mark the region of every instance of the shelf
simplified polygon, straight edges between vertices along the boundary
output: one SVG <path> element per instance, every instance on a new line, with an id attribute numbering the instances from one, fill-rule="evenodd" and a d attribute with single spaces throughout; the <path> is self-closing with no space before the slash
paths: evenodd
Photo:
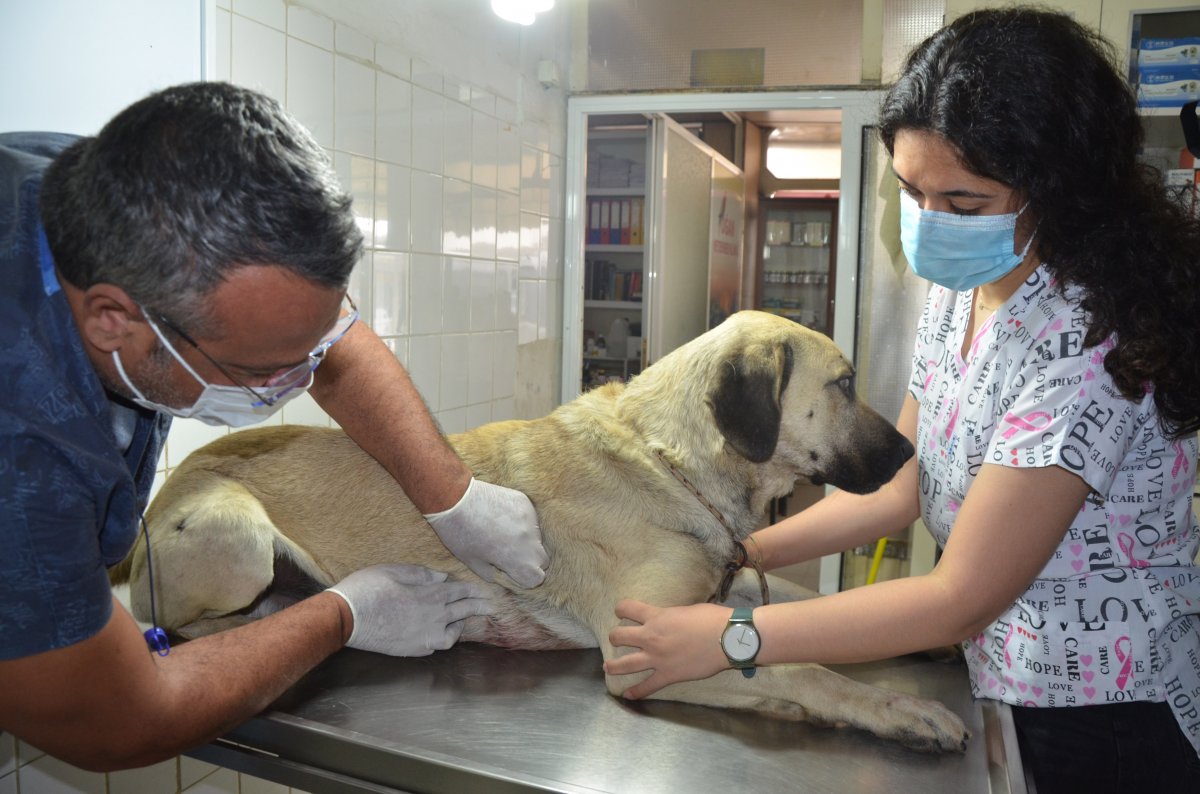
<path id="1" fill-rule="evenodd" d="M 1181 113 L 1181 107 L 1138 107 L 1138 115 L 1143 116 L 1164 116 L 1179 117 Z"/>
<path id="2" fill-rule="evenodd" d="M 625 301 L 603 300 L 584 300 L 584 308 L 600 309 L 636 310 L 640 312 L 643 306 L 642 301 Z"/>
<path id="3" fill-rule="evenodd" d="M 637 197 L 645 195 L 645 186 L 613 187 L 589 187 L 585 190 L 589 198 L 598 197 Z"/>
<path id="4" fill-rule="evenodd" d="M 585 247 L 585 252 L 598 253 L 644 253 L 644 245 L 597 244 L 587 244 Z"/>

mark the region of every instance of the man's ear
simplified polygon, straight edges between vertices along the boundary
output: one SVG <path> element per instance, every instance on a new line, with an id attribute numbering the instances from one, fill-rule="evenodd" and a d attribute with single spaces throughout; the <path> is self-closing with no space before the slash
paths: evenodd
<path id="1" fill-rule="evenodd" d="M 143 313 L 134 300 L 121 288 L 109 283 L 98 283 L 78 293 L 77 302 L 78 309 L 77 318 L 81 334 L 88 343 L 106 355 L 128 343 L 128 336 L 133 332 L 132 323 L 142 321 Z"/>

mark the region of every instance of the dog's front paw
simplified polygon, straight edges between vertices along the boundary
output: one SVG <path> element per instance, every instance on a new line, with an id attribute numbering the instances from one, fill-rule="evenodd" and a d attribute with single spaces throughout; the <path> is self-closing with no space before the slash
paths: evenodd
<path id="1" fill-rule="evenodd" d="M 960 717 L 939 702 L 898 694 L 887 700 L 878 718 L 879 722 L 871 729 L 882 736 L 897 741 L 914 750 L 925 752 L 964 752 L 970 735 Z"/>

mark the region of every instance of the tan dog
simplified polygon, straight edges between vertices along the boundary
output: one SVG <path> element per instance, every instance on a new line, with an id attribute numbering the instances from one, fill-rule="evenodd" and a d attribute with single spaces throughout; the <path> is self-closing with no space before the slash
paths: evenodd
<path id="1" fill-rule="evenodd" d="M 886 483 L 912 453 L 912 447 L 890 424 L 853 396 L 851 367 L 829 339 L 774 315 L 743 311 L 650 367 L 626 386 L 611 384 L 589 392 L 540 420 L 496 422 L 449 439 L 478 478 L 523 490 L 536 506 L 550 562 L 544 584 L 528 591 L 502 577 L 492 587 L 496 614 L 467 620 L 462 639 L 524 649 L 600 647 L 606 659 L 615 654 L 607 635 L 617 623 L 613 606 L 624 596 L 666 606 L 705 601 L 715 590 L 735 547 L 730 534 L 706 507 L 670 473 L 658 450 L 724 515 L 739 540 L 756 528 L 771 499 L 789 493 L 798 477 L 862 493 Z M 252 619 L 373 563 L 404 562 L 446 571 L 452 578 L 478 580 L 443 545 L 387 472 L 338 430 L 285 426 L 233 433 L 193 453 L 167 481 L 146 515 L 154 554 L 159 624 L 183 636 L 197 636 Z M 940 704 L 864 685 L 815 665 L 764 666 L 751 680 L 730 669 L 709 679 L 667 686 L 653 697 L 763 712 L 777 717 L 860 728 L 922 750 L 962 750 L 968 736 L 960 719 Z M 134 613 L 148 620 L 145 549 L 140 541 L 113 579 L 130 578 Z M 742 574 L 730 602 L 758 601 L 758 584 Z M 812 595 L 773 577 L 772 600 Z M 609 677 L 609 692 L 620 693 L 643 676 Z"/>

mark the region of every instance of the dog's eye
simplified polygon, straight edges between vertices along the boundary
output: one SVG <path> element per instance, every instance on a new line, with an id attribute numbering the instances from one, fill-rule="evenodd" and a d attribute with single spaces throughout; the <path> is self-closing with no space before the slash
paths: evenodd
<path id="1" fill-rule="evenodd" d="M 846 377 L 837 381 L 838 388 L 848 397 L 853 397 L 854 391 L 853 377 Z"/>

